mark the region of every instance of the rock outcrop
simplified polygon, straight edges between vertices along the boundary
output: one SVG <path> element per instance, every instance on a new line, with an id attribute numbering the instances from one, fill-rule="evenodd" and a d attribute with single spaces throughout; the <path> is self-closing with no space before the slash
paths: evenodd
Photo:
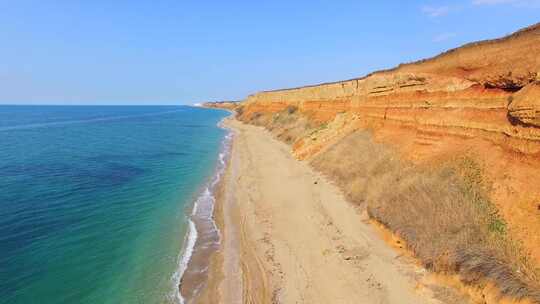
<path id="1" fill-rule="evenodd" d="M 511 123 L 515 125 L 520 124 L 524 126 L 536 127 L 536 128 L 540 127 L 540 82 L 536 82 L 528 85 L 512 96 L 511 96 L 508 108 L 508 116 Z"/>

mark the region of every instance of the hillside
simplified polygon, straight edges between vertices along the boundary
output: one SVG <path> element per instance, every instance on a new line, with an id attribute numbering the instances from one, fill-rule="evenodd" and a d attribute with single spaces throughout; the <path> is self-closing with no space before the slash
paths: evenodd
<path id="1" fill-rule="evenodd" d="M 442 273 L 459 275 L 461 281 L 481 294 L 486 294 L 489 286 L 495 285 L 501 294 L 510 298 L 540 302 L 539 282 L 540 248 L 540 23 L 500 39 L 471 43 L 429 59 L 402 65 L 390 70 L 375 72 L 361 78 L 296 88 L 262 92 L 251 95 L 239 104 L 204 104 L 210 107 L 236 109 L 238 120 L 266 127 L 279 138 L 292 145 L 292 151 L 297 158 L 307 161 L 338 184 L 351 202 L 366 209 L 370 217 L 403 239 L 409 249 L 427 268 Z"/>

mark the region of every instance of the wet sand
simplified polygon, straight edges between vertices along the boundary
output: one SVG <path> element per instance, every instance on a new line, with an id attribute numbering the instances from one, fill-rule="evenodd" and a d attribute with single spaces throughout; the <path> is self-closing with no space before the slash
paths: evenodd
<path id="1" fill-rule="evenodd" d="M 209 274 L 211 269 L 210 264 L 219 263 L 220 256 L 213 254 L 220 248 L 221 240 L 220 231 L 214 215 L 215 214 L 216 202 L 222 192 L 223 186 L 222 180 L 226 169 L 226 164 L 230 154 L 231 137 L 229 133 L 223 141 L 215 174 L 206 186 L 195 202 L 190 217 L 190 230 L 185 243 L 186 247 L 183 251 L 183 259 L 189 259 L 182 274 L 179 284 L 179 292 L 183 299 L 185 304 L 196 303 L 202 292 L 207 290 Z M 190 248 L 190 242 L 194 240 L 194 244 Z M 218 221 L 223 217 L 219 216 Z"/>
<path id="2" fill-rule="evenodd" d="M 297 161 L 291 156 L 290 147 L 276 140 L 262 128 L 246 125 L 229 118 L 225 124 L 235 132 L 230 160 L 220 187 L 214 215 L 221 232 L 221 245 L 217 252 L 212 256 L 207 286 L 196 303 L 448 303 L 464 303 L 463 299 L 443 287 L 428 284 L 428 276 L 424 269 L 412 263 L 411 258 L 390 247 L 382 238 L 379 231 L 372 225 L 364 211 L 353 206 L 346 201 L 338 189 L 305 163 Z"/>

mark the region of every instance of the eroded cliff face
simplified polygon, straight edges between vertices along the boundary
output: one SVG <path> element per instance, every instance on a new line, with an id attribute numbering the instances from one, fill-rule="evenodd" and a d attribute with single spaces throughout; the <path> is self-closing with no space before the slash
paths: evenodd
<path id="1" fill-rule="evenodd" d="M 429 194 L 429 188 L 437 188 L 438 193 L 447 195 L 449 201 L 462 199 L 456 192 L 450 195 L 439 183 L 448 182 L 455 186 L 441 169 L 451 163 L 473 164 L 474 170 L 463 170 L 466 178 L 475 180 L 473 197 L 485 196 L 496 209 L 487 211 L 489 217 L 495 214 L 488 230 L 506 233 L 519 243 L 519 248 L 536 266 L 540 265 L 540 23 L 500 39 L 469 44 L 429 59 L 374 73 L 362 78 L 297 88 L 262 92 L 250 96 L 239 104 L 206 104 L 210 106 L 236 110 L 238 119 L 265 126 L 283 140 L 291 144 L 295 156 L 319 165 L 318 169 L 336 172 L 349 182 L 341 183 L 345 193 L 352 198 L 365 196 L 366 175 L 357 173 L 372 165 L 366 160 L 351 160 L 350 154 L 360 153 L 367 154 L 368 141 L 356 148 L 353 138 L 366 130 L 375 142 L 392 148 L 401 160 L 423 169 L 417 191 Z M 519 265 L 494 278 L 500 288 L 517 291 L 508 293 L 519 298 L 524 285 L 509 283 L 507 278 L 523 272 Z M 402 175 L 398 168 L 393 186 L 402 188 L 404 179 L 414 178 Z M 465 227 L 438 227 L 450 237 Z M 382 161 L 375 152 L 373 162 L 394 163 L 393 155 Z M 528 295 L 540 301 L 540 293 L 532 286 Z M 536 286 L 540 279 L 533 274 L 524 280 Z M 493 260 L 487 259 L 482 267 L 492 269 Z M 496 244 L 478 246 L 479 251 L 488 250 Z M 409 229 L 412 234 L 423 233 L 415 230 L 414 223 Z M 449 253 L 464 251 L 448 246 Z M 469 221 L 478 224 L 477 215 L 470 217 Z M 466 257 L 460 261 L 466 263 L 475 259 Z M 356 164 L 359 168 L 344 168 L 349 164 Z M 336 155 L 338 152 L 343 154 L 342 163 Z M 513 259 L 501 258 L 502 264 Z M 402 220 L 403 225 L 408 225 L 408 220 Z M 398 198 L 395 208 L 400 209 Z M 474 240 L 475 232 L 468 235 Z M 430 251 L 429 245 L 421 245 Z M 439 203 L 435 197 L 432 204 Z"/>
<path id="2" fill-rule="evenodd" d="M 540 262 L 540 25 L 536 25 L 501 39 L 470 44 L 430 59 L 403 65 L 391 70 L 373 73 L 363 78 L 291 89 L 262 92 L 250 96 L 240 105 L 239 118 L 248 121 L 257 115 L 277 113 L 291 106 L 310 121 L 325 126 L 314 135 L 310 134 L 294 140 L 293 152 L 300 159 L 312 159 L 355 130 L 370 130 L 376 141 L 392 146 L 406 159 L 420 165 L 436 166 L 452 158 L 464 155 L 473 159 L 482 166 L 483 178 L 488 186 L 489 197 L 507 223 L 509 232 L 522 243 L 528 254 Z"/>
<path id="3" fill-rule="evenodd" d="M 536 82 L 527 85 L 509 99 L 508 112 L 508 117 L 510 122 L 515 125 L 518 124 L 527 127 L 532 127 L 536 128 L 540 127 L 540 82 Z"/>

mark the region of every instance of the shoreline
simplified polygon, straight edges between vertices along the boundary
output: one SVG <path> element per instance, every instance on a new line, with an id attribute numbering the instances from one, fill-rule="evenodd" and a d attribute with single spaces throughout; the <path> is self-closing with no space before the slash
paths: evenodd
<path id="1" fill-rule="evenodd" d="M 195 303 L 205 304 L 228 303 L 242 303 L 242 272 L 240 268 L 240 241 L 238 238 L 237 223 L 239 220 L 239 214 L 235 200 L 234 193 L 234 181 L 237 177 L 237 166 L 233 160 L 234 156 L 235 142 L 237 134 L 236 130 L 230 126 L 230 121 L 235 119 L 233 115 L 223 121 L 232 134 L 232 139 L 230 147 L 230 155 L 221 179 L 216 188 L 215 197 L 214 220 L 221 234 L 221 241 L 218 250 L 212 253 L 210 259 L 207 284 L 197 298 Z"/>
<path id="2" fill-rule="evenodd" d="M 209 259 L 208 278 L 204 288 L 200 293 L 195 300 L 196 303 L 220 303 L 219 289 L 219 285 L 224 276 L 222 269 L 224 261 L 224 256 L 222 250 L 223 243 L 225 240 L 224 231 L 223 214 L 224 210 L 223 210 L 224 178 L 223 178 L 218 185 L 215 193 L 215 197 L 214 220 L 219 230 L 221 235 L 219 248 L 210 255 Z"/>
<path id="3" fill-rule="evenodd" d="M 221 234 L 214 217 L 216 198 L 230 156 L 232 139 L 232 131 L 222 125 L 223 119 L 217 126 L 227 131 L 222 141 L 216 166 L 213 173 L 205 184 L 192 205 L 191 212 L 188 217 L 188 231 L 185 237 L 184 245 L 181 251 L 179 261 L 179 267 L 173 276 L 176 288 L 176 302 L 183 304 L 187 304 L 195 302 L 200 294 L 205 288 L 208 282 L 208 273 L 210 268 L 211 258 L 220 247 L 221 239 Z"/>
<path id="4" fill-rule="evenodd" d="M 289 147 L 273 138 L 269 132 L 258 127 L 245 125 L 234 118 L 229 118 L 224 122 L 235 134 L 228 163 L 217 193 L 214 215 L 222 235 L 220 247 L 211 257 L 208 283 L 196 303 L 328 303 L 333 301 L 337 303 L 384 303 L 466 303 L 462 295 L 431 280 L 425 270 L 393 248 L 380 236 L 380 232 L 370 223 L 364 210 L 359 210 L 347 202 L 337 187 L 305 163 L 297 161 L 290 153 Z"/>

